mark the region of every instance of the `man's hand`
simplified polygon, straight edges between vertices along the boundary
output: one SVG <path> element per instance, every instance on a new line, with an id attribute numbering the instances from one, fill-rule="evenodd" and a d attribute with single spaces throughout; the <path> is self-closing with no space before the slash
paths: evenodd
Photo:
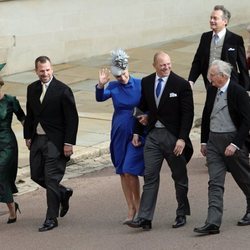
<path id="1" fill-rule="evenodd" d="M 25 139 L 26 145 L 29 150 L 30 150 L 31 143 L 31 139 Z"/>
<path id="2" fill-rule="evenodd" d="M 200 150 L 200 151 L 203 156 L 206 156 L 207 154 L 207 145 L 203 144 L 202 143 Z"/>
<path id="3" fill-rule="evenodd" d="M 134 134 L 132 139 L 132 143 L 134 147 L 138 147 L 141 146 L 141 141 L 139 139 L 139 135 L 138 134 Z"/>
<path id="4" fill-rule="evenodd" d="M 237 148 L 231 144 L 227 146 L 225 152 L 224 151 L 225 156 L 230 156 L 234 155 L 235 151 L 236 153 Z"/>
<path id="5" fill-rule="evenodd" d="M 73 146 L 71 145 L 66 145 L 65 143 L 64 148 L 64 153 L 65 157 L 70 157 L 73 153 Z"/>
<path id="6" fill-rule="evenodd" d="M 176 144 L 173 152 L 175 152 L 173 153 L 177 156 L 181 155 L 185 147 L 185 141 L 182 139 L 178 139 L 176 142 Z"/>

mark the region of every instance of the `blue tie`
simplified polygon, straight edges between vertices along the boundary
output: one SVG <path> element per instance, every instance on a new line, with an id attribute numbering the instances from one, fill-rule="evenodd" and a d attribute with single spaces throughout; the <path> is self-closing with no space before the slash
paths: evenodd
<path id="1" fill-rule="evenodd" d="M 156 88 L 156 97 L 158 98 L 160 94 L 162 86 L 162 83 L 163 79 L 161 78 L 158 79 L 158 84 Z"/>

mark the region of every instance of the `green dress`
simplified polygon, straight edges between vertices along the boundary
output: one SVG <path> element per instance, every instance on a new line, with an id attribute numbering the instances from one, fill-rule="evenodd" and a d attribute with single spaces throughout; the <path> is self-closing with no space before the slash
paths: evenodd
<path id="1" fill-rule="evenodd" d="M 25 115 L 16 97 L 11 96 L 5 94 L 1 100 L 0 98 L 0 202 L 9 203 L 13 202 L 13 194 L 18 192 L 15 182 L 17 173 L 18 153 L 18 147 L 16 138 L 11 126 L 13 115 L 14 112 L 20 122 L 25 119 Z"/>

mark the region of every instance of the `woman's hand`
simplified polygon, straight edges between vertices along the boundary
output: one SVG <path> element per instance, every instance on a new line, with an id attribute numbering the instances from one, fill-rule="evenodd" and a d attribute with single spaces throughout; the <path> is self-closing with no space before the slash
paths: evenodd
<path id="1" fill-rule="evenodd" d="M 137 118 L 142 125 L 146 126 L 148 123 L 148 115 L 146 114 L 142 115 L 137 116 Z"/>
<path id="2" fill-rule="evenodd" d="M 106 68 L 104 68 L 100 70 L 99 73 L 99 79 L 98 88 L 104 88 L 104 85 L 110 81 L 110 70 Z"/>
<path id="3" fill-rule="evenodd" d="M 139 138 L 139 135 L 138 134 L 134 134 L 132 139 L 132 143 L 134 147 L 138 147 L 141 146 L 141 142 Z"/>

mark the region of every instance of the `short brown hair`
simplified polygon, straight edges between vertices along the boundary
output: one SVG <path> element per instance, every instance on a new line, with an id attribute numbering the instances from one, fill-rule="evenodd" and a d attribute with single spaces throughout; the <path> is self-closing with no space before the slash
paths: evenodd
<path id="1" fill-rule="evenodd" d="M 51 61 L 49 57 L 45 56 L 38 56 L 40 57 L 36 58 L 35 63 L 35 67 L 37 70 L 37 66 L 39 62 L 42 63 L 46 63 L 47 61 L 51 63 Z"/>

